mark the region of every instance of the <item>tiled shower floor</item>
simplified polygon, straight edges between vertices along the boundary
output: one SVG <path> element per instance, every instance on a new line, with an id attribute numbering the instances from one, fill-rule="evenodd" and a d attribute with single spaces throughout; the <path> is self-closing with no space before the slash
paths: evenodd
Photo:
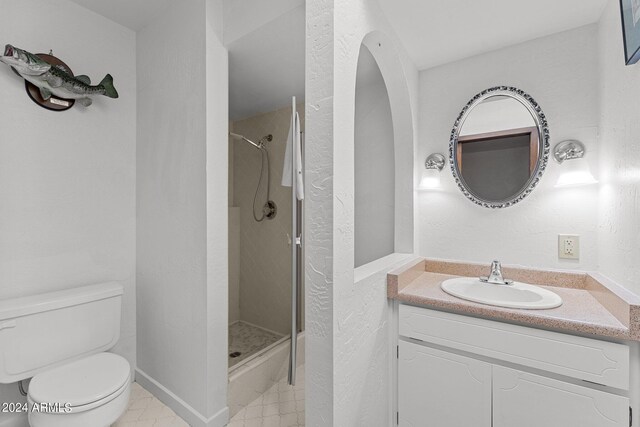
<path id="1" fill-rule="evenodd" d="M 235 415 L 230 421 L 227 427 L 305 427 L 305 413 L 304 398 L 305 381 L 304 364 L 297 368 L 296 374 L 297 378 L 295 386 L 288 386 L 286 378 L 282 379 L 263 394 Z"/>
<path id="2" fill-rule="evenodd" d="M 281 339 L 282 336 L 244 322 L 239 321 L 229 325 L 229 355 L 228 359 L 229 367 L 232 367 L 241 361 Z M 234 353 L 241 353 L 236 357 L 230 357 Z"/>

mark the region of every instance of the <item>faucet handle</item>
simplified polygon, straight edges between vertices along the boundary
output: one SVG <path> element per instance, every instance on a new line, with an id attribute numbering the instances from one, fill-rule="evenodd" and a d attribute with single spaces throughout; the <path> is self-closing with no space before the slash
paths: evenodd
<path id="1" fill-rule="evenodd" d="M 480 281 L 493 284 L 504 285 L 509 285 L 514 282 L 511 280 L 504 280 L 501 269 L 501 264 L 499 260 L 494 260 L 491 265 L 490 273 L 488 277 L 480 277 Z"/>
<path id="2" fill-rule="evenodd" d="M 491 264 L 490 275 L 489 273 L 488 281 L 493 283 L 496 281 L 501 282 L 504 280 L 502 275 L 501 268 L 501 264 L 499 260 L 494 260 Z"/>

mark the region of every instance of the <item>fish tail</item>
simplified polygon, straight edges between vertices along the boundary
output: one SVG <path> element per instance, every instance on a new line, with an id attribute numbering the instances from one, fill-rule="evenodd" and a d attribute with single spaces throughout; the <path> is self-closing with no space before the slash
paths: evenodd
<path id="1" fill-rule="evenodd" d="M 119 96 L 113 84 L 113 77 L 109 74 L 108 73 L 100 83 L 99 86 L 100 86 L 104 87 L 106 96 L 112 98 L 118 98 Z"/>

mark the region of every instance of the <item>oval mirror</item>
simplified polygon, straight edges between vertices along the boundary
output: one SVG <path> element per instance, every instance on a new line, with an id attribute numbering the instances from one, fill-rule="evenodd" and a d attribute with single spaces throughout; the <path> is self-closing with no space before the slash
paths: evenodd
<path id="1" fill-rule="evenodd" d="M 531 96 L 516 88 L 500 86 L 488 89 L 476 95 L 463 109 L 455 123 L 451 134 L 450 147 L 450 166 L 454 177 L 463 194 L 475 203 L 488 208 L 504 208 L 519 202 L 530 193 L 538 183 L 547 164 L 549 152 L 549 132 L 546 119 L 540 107 Z"/>

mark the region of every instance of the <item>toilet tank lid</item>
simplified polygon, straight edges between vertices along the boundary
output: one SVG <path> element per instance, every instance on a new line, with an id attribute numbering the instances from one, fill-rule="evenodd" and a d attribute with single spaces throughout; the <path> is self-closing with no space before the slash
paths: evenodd
<path id="1" fill-rule="evenodd" d="M 1 321 L 37 313 L 83 304 L 89 302 L 118 296 L 123 294 L 123 286 L 116 282 L 101 283 L 41 294 L 4 300 L 0 301 L 0 321 Z"/>

